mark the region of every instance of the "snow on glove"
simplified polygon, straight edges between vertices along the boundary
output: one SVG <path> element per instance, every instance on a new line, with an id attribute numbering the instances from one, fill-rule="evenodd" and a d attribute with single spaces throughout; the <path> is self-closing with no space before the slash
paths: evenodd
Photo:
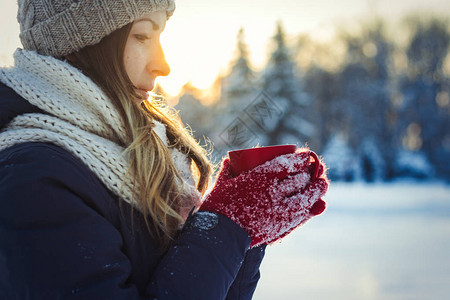
<path id="1" fill-rule="evenodd" d="M 304 148 L 298 150 L 294 153 L 280 156 L 253 169 L 242 173 L 238 177 L 233 177 L 230 166 L 230 162 L 227 157 L 223 162 L 222 169 L 212 190 L 206 197 L 199 210 L 215 212 L 226 216 L 243 228 L 250 235 L 252 247 L 271 243 L 283 237 L 315 215 L 320 214 L 325 208 L 325 203 L 322 199 L 328 188 L 328 181 L 324 174 L 324 166 L 313 152 Z M 315 160 L 311 163 L 311 156 Z"/>

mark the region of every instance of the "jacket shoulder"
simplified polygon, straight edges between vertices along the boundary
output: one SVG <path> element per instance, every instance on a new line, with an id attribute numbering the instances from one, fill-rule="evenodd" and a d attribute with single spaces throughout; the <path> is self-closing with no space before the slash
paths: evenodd
<path id="1" fill-rule="evenodd" d="M 136 285 L 127 290 L 118 288 L 132 275 L 132 256 L 138 254 L 137 249 L 124 246 L 131 237 L 127 232 L 127 225 L 121 223 L 117 205 L 112 204 L 112 198 L 94 175 L 75 157 L 63 149 L 52 144 L 40 143 L 25 143 L 8 148 L 0 153 L 0 241 L 0 257 L 5 258 L 0 260 L 0 299 L 65 299 L 70 295 L 77 298 L 92 299 L 96 297 L 83 295 L 102 295 L 96 299 L 138 299 Z"/>
<path id="2" fill-rule="evenodd" d="M 110 210 L 111 206 L 111 198 L 116 199 L 93 173 L 79 160 L 63 148 L 51 144 L 38 142 L 27 142 L 10 147 L 0 152 L 0 207 L 20 204 L 32 207 L 39 205 L 51 205 L 52 201 L 62 201 L 69 198 L 81 199 L 84 203 L 102 212 Z M 38 198 L 42 203 L 36 202 Z"/>
<path id="3" fill-rule="evenodd" d="M 1 179 L 12 183 L 12 179 L 17 179 L 16 182 L 27 182 L 35 180 L 42 177 L 50 178 L 54 178 L 62 182 L 67 181 L 75 182 L 84 181 L 88 181 L 86 177 L 90 177 L 83 163 L 63 148 L 49 143 L 39 142 L 27 142 L 12 146 L 0 152 L 0 173 L 6 172 L 10 175 Z"/>

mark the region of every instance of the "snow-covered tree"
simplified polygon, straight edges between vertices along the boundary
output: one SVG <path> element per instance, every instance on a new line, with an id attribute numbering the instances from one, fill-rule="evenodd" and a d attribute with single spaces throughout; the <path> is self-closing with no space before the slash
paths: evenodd
<path id="1" fill-rule="evenodd" d="M 318 66 L 312 66 L 306 73 L 304 78 L 305 86 L 305 91 L 310 95 L 313 100 L 312 105 L 312 111 L 314 118 L 313 124 L 315 125 L 316 129 L 314 136 L 310 143 L 312 148 L 321 151 L 329 141 L 331 139 L 335 136 L 337 130 L 341 128 L 341 123 L 343 118 L 343 114 L 337 114 L 335 110 L 332 109 L 334 101 L 335 101 L 339 91 L 339 87 L 337 84 L 337 75 Z"/>
<path id="2" fill-rule="evenodd" d="M 333 135 L 325 146 L 322 152 L 323 158 L 328 168 L 328 176 L 331 180 L 344 181 L 352 181 L 359 178 L 359 171 L 360 167 L 359 165 L 360 161 L 351 148 L 348 144 L 347 140 L 343 134 L 337 133 Z"/>
<path id="3" fill-rule="evenodd" d="M 335 129 L 346 133 L 349 137 L 349 145 L 361 156 L 363 176 L 368 180 L 386 179 L 392 172 L 389 164 L 384 163 L 390 159 L 390 155 L 393 151 L 392 145 L 393 133 L 393 127 L 388 118 L 391 107 L 390 73 L 391 55 L 392 46 L 385 36 L 382 23 L 375 23 L 375 25 L 365 28 L 359 36 L 346 36 L 347 48 L 347 56 L 344 67 L 337 75 L 335 85 L 339 91 L 330 104 L 331 117 L 330 121 Z M 368 149 L 374 149 L 376 144 L 378 151 Z M 370 155 L 377 155 L 376 159 Z M 373 164 L 376 160 L 380 163 Z"/>
<path id="4" fill-rule="evenodd" d="M 380 144 L 372 137 L 364 138 L 361 144 L 358 148 L 358 158 L 361 164 L 361 169 L 364 173 L 364 179 L 369 182 L 382 181 L 385 179 L 386 171 L 386 160 L 381 149 L 380 148 Z M 389 160 L 392 160 L 393 153 L 388 153 L 386 156 L 390 155 Z"/>
<path id="5" fill-rule="evenodd" d="M 423 179 L 432 178 L 435 174 L 435 169 L 429 161 L 425 154 L 421 151 L 401 150 L 396 153 L 394 163 L 396 170 L 397 176 L 402 177 L 407 177 L 412 178 Z"/>
<path id="6" fill-rule="evenodd" d="M 252 94 L 255 90 L 255 81 L 256 77 L 255 73 L 251 67 L 249 59 L 249 52 L 245 40 L 244 30 L 242 27 L 239 31 L 237 38 L 236 57 L 231 63 L 230 73 L 223 77 L 221 83 L 221 95 L 220 104 L 227 106 L 228 110 L 235 111 L 241 111 L 243 106 L 250 101 L 249 94 Z"/>
<path id="7" fill-rule="evenodd" d="M 186 83 L 183 87 L 180 99 L 175 107 L 179 112 L 180 117 L 184 124 L 191 129 L 195 138 L 203 143 L 208 141 L 211 134 L 211 125 L 214 121 L 214 117 L 210 107 L 203 105 L 201 101 L 198 98 L 199 91 L 193 86 L 189 83 Z"/>
<path id="8" fill-rule="evenodd" d="M 423 21 L 415 17 L 409 21 L 412 32 L 412 36 L 406 51 L 408 63 L 407 71 L 400 83 L 400 87 L 402 98 L 398 110 L 398 140 L 402 142 L 405 149 L 412 151 L 423 151 L 429 160 L 436 168 L 438 175 L 450 177 L 450 147 L 446 141 L 450 140 L 449 127 L 450 123 L 449 86 L 450 82 L 444 71 L 443 66 L 448 54 L 450 39 L 449 22 L 436 19 Z"/>
<path id="9" fill-rule="evenodd" d="M 267 144 L 304 143 L 314 136 L 315 132 L 315 128 L 312 122 L 308 118 L 312 113 L 310 108 L 311 100 L 309 96 L 303 91 L 299 79 L 296 75 L 296 65 L 290 56 L 285 33 L 281 23 L 277 23 L 276 33 L 273 38 L 274 50 L 272 53 L 263 75 L 263 83 L 262 87 L 267 96 L 272 100 L 268 102 L 271 105 L 269 114 L 260 119 L 260 126 L 267 139 Z M 258 109 L 253 114 L 258 115 Z"/>
<path id="10" fill-rule="evenodd" d="M 259 138 L 256 133 L 254 128 L 256 125 L 245 110 L 254 100 L 257 96 L 256 72 L 251 68 L 251 64 L 249 58 L 249 52 L 245 40 L 244 30 L 240 28 L 237 38 L 236 56 L 230 64 L 230 70 L 228 74 L 222 75 L 217 80 L 215 85 L 217 90 L 220 90 L 220 95 L 218 100 L 212 107 L 213 111 L 214 121 L 210 124 L 212 133 L 210 137 L 213 141 L 216 156 L 219 158 L 224 155 L 230 150 L 255 146 L 259 143 Z"/>

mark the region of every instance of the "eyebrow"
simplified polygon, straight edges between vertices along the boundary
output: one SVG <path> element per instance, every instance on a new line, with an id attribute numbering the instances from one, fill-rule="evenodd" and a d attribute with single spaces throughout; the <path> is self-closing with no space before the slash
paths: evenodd
<path id="1" fill-rule="evenodd" d="M 153 29 L 154 30 L 156 31 L 160 29 L 160 26 L 153 20 L 149 18 L 144 18 L 139 20 L 136 22 L 147 21 L 148 21 L 152 23 Z"/>

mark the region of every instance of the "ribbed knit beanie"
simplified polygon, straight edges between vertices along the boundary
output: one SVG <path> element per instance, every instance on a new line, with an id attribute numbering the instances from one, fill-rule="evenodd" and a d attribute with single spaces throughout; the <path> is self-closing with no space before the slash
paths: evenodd
<path id="1" fill-rule="evenodd" d="M 175 8 L 175 0 L 18 0 L 18 13 L 17 18 L 20 25 L 20 38 L 24 48 L 28 50 L 34 50 L 41 54 L 57 57 L 61 57 L 79 50 L 87 46 L 96 44 L 105 36 L 146 14 L 156 11 L 165 10 L 170 18 Z"/>

